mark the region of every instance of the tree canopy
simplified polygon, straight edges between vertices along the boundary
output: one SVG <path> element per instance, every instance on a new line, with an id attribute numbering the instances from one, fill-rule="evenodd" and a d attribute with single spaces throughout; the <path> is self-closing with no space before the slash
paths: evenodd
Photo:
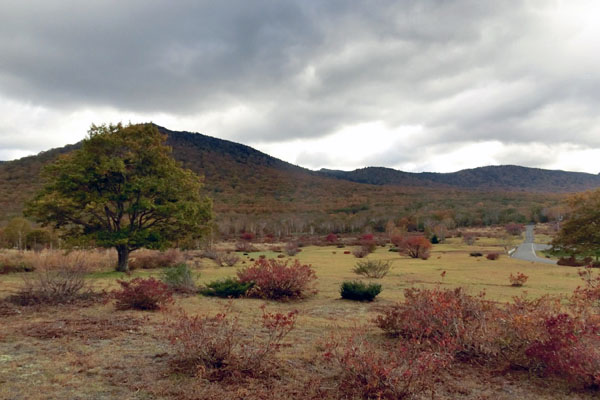
<path id="1" fill-rule="evenodd" d="M 560 231 L 552 243 L 555 249 L 567 252 L 573 255 L 595 256 L 597 260 L 600 255 L 600 189 L 575 195 L 568 199 L 568 204 L 570 209 L 565 220 L 562 224 Z"/>
<path id="2" fill-rule="evenodd" d="M 201 186 L 200 178 L 191 171 L 181 168 L 171 156 L 171 149 L 164 144 L 166 139 L 153 124 L 125 125 L 112 125 L 91 126 L 87 139 L 83 141 L 81 149 L 60 157 L 56 162 L 45 168 L 44 173 L 47 183 L 34 199 L 27 204 L 26 214 L 34 217 L 43 224 L 59 229 L 63 237 L 73 243 L 89 243 L 103 247 L 116 247 L 119 257 L 118 270 L 127 272 L 129 253 L 141 247 L 159 249 L 172 245 L 176 241 L 200 236 L 205 233 L 212 218 L 212 202 L 200 194 Z"/>

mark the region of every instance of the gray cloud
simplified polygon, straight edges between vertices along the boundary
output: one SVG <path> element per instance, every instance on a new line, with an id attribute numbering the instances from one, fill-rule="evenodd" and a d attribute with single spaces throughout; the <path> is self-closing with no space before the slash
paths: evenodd
<path id="1" fill-rule="evenodd" d="M 9 100 L 42 106 L 56 113 L 106 107 L 147 116 L 160 112 L 183 118 L 218 114 L 243 104 L 247 116 L 237 119 L 222 118 L 219 131 L 204 133 L 245 142 L 272 142 L 324 136 L 349 125 L 383 120 L 391 129 L 412 124 L 424 127 L 418 146 L 436 145 L 438 150 L 471 142 L 497 140 L 507 143 L 556 142 L 600 147 L 600 118 L 596 117 L 600 99 L 600 59 L 581 24 L 552 10 L 560 4 L 546 1 L 411 0 L 380 0 L 364 2 L 302 0 L 282 2 L 273 0 L 209 2 L 205 1 L 24 1 L 6 0 L 0 6 L 0 96 Z M 389 151 L 363 160 L 396 165 L 411 160 L 405 151 Z M 0 136 L 15 135 L 14 127 L 10 130 L 0 123 Z M 313 164 L 324 156 L 302 155 Z M 572 4 L 585 6 L 586 0 L 573 0 Z"/>

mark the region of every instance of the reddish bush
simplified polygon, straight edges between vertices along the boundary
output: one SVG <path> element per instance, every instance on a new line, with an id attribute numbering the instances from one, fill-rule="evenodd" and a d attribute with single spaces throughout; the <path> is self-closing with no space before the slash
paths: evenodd
<path id="1" fill-rule="evenodd" d="M 263 305 L 261 320 L 251 323 L 251 333 L 241 327 L 237 316 L 230 316 L 230 309 L 214 316 L 189 316 L 183 313 L 165 326 L 166 333 L 170 343 L 174 348 L 176 356 L 176 363 L 179 368 L 186 368 L 187 372 L 198 373 L 211 380 L 218 380 L 231 376 L 248 375 L 258 377 L 263 376 L 265 371 L 271 368 L 283 340 L 294 328 L 298 312 L 293 311 L 286 314 L 266 312 Z"/>
<path id="2" fill-rule="evenodd" d="M 344 251 L 343 254 L 351 254 L 351 252 L 349 251 Z"/>
<path id="3" fill-rule="evenodd" d="M 516 275 L 510 274 L 509 276 L 509 280 L 512 286 L 516 287 L 520 287 L 524 285 L 528 279 L 528 276 L 520 272 L 517 272 Z"/>
<path id="4" fill-rule="evenodd" d="M 487 329 L 487 321 L 492 320 L 495 309 L 492 303 L 484 300 L 482 295 L 475 297 L 465 294 L 461 288 L 451 290 L 410 288 L 405 290 L 405 299 L 403 303 L 385 307 L 382 314 L 375 319 L 375 323 L 388 334 L 394 336 L 401 336 L 422 343 L 436 343 L 451 340 L 455 342 L 457 350 L 465 357 L 489 352 L 494 338 Z"/>
<path id="5" fill-rule="evenodd" d="M 248 293 L 249 296 L 278 300 L 296 299 L 303 298 L 316 293 L 317 291 L 314 287 L 316 276 L 315 272 L 310 265 L 302 265 L 298 260 L 294 260 L 292 264 L 288 266 L 288 259 L 284 262 L 277 259 L 258 259 L 253 266 L 244 268 L 238 271 L 238 277 L 241 282 L 254 282 L 254 286 Z"/>
<path id="6" fill-rule="evenodd" d="M 112 295 L 116 300 L 116 308 L 119 310 L 133 309 L 144 310 L 157 310 L 167 305 L 172 302 L 172 295 L 168 286 L 164 283 L 151 277 L 146 279 L 140 278 L 136 278 L 130 281 L 124 281 L 120 280 L 116 281 L 121 285 L 121 290 L 113 291 Z"/>
<path id="7" fill-rule="evenodd" d="M 337 234 L 331 233 L 326 236 L 326 240 L 327 242 L 332 244 L 337 242 L 338 240 Z"/>
<path id="8" fill-rule="evenodd" d="M 252 241 L 255 237 L 255 235 L 253 233 L 249 232 L 244 232 L 240 235 L 240 239 L 247 241 Z"/>
<path id="9" fill-rule="evenodd" d="M 500 256 L 499 253 L 492 252 L 494 253 L 488 253 L 486 257 L 489 260 L 495 260 L 499 259 Z"/>
<path id="10" fill-rule="evenodd" d="M 366 234 L 364 235 L 363 235 L 359 238 L 358 243 L 361 247 L 370 253 L 374 252 L 377 246 L 377 244 L 374 238 L 374 234 Z"/>
<path id="11" fill-rule="evenodd" d="M 409 237 L 404 237 L 398 241 L 398 239 L 394 238 L 398 243 L 394 243 L 398 248 L 402 252 L 412 258 L 428 259 L 430 255 L 430 250 L 432 246 L 430 242 L 423 236 L 407 236 Z"/>
<path id="12" fill-rule="evenodd" d="M 390 349 L 381 349 L 376 347 L 369 341 L 362 337 L 355 335 L 343 343 L 334 340 L 327 344 L 325 356 L 326 361 L 333 366 L 338 375 L 335 380 L 337 392 L 340 398 L 381 399 L 406 399 L 427 391 L 432 391 L 436 376 L 442 368 L 446 367 L 451 362 L 451 356 L 447 353 L 427 351 L 420 351 L 413 347 L 399 345 Z"/>
<path id="13" fill-rule="evenodd" d="M 600 339 L 596 331 L 587 329 L 582 322 L 566 314 L 548 317 L 545 321 L 546 337 L 533 343 L 526 351 L 527 355 L 540 363 L 545 373 L 563 377 L 573 384 L 598 387 L 600 383 Z"/>
<path id="14" fill-rule="evenodd" d="M 514 223 L 510 223 L 505 226 L 505 228 L 506 232 L 511 235 L 518 236 L 520 236 L 524 230 L 524 226 L 521 224 Z"/>

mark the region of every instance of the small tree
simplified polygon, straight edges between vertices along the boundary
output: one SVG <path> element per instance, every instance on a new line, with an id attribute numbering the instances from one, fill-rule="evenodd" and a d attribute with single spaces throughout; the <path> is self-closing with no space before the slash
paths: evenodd
<path id="1" fill-rule="evenodd" d="M 205 232 L 212 217 L 211 202 L 200 195 L 200 180 L 193 172 L 181 168 L 171 156 L 171 149 L 164 144 L 166 137 L 152 124 L 130 125 L 126 127 L 119 125 L 92 126 L 80 149 L 61 157 L 56 162 L 45 169 L 46 184 L 39 194 L 27 205 L 26 213 L 37 218 L 43 225 L 50 225 L 60 230 L 64 238 L 76 243 L 88 243 L 103 247 L 115 247 L 118 253 L 118 271 L 128 271 L 129 253 L 140 248 L 163 249 L 176 241 L 200 236 Z"/>
<path id="2" fill-rule="evenodd" d="M 418 258 L 425 259 L 429 258 L 430 250 L 432 246 L 430 242 L 423 236 L 410 236 L 401 239 L 397 245 L 400 250 L 407 255 L 412 258 Z"/>

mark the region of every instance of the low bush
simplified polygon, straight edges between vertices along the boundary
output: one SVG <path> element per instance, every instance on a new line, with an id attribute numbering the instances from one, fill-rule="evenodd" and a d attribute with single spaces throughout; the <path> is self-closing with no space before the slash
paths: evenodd
<path id="1" fill-rule="evenodd" d="M 584 266 L 588 264 L 585 260 L 578 260 L 573 256 L 569 256 L 571 257 L 562 257 L 557 261 L 557 265 L 579 267 Z"/>
<path id="2" fill-rule="evenodd" d="M 499 259 L 500 256 L 499 253 L 498 253 L 492 252 L 494 253 L 488 253 L 486 256 L 487 259 L 490 260 L 495 260 Z"/>
<path id="3" fill-rule="evenodd" d="M 151 277 L 146 279 L 140 278 L 136 278 L 130 281 L 117 280 L 120 285 L 121 289 L 112 292 L 112 296 L 116 301 L 115 307 L 119 310 L 125 310 L 129 309 L 146 310 L 150 311 L 157 310 L 166 306 L 172 302 L 172 295 L 168 286 L 164 283 Z"/>
<path id="4" fill-rule="evenodd" d="M 354 274 L 362 275 L 369 278 L 382 278 L 388 274 L 391 268 L 391 261 L 377 260 L 370 260 L 358 261 L 353 270 Z"/>
<path id="5" fill-rule="evenodd" d="M 208 249 L 203 252 L 203 256 L 212 260 L 220 267 L 227 266 L 234 266 L 241 259 L 238 255 L 228 252 L 221 251 L 214 249 Z"/>
<path id="6" fill-rule="evenodd" d="M 258 251 L 258 250 L 251 242 L 247 241 L 237 241 L 235 245 L 235 251 L 239 252 L 243 252 L 247 253 L 254 252 Z"/>
<path id="7" fill-rule="evenodd" d="M 155 250 L 139 250 L 132 254 L 131 260 L 129 262 L 129 266 L 130 270 L 141 269 L 153 269 L 174 267 L 182 263 L 183 257 L 180 251 L 176 249 L 170 249 L 163 252 Z"/>
<path id="8" fill-rule="evenodd" d="M 173 268 L 166 269 L 163 273 L 162 277 L 162 281 L 168 286 L 171 291 L 186 294 L 193 293 L 197 290 L 194 278 L 192 272 L 186 264 L 182 263 Z"/>
<path id="9" fill-rule="evenodd" d="M 372 283 L 367 284 L 359 281 L 346 281 L 341 284 L 340 293 L 342 298 L 350 300 L 365 301 L 373 301 L 377 295 L 381 292 L 382 288 L 380 284 Z"/>
<path id="10" fill-rule="evenodd" d="M 261 320 L 251 324 L 250 330 L 243 329 L 240 324 L 236 315 L 231 316 L 231 310 L 227 309 L 222 313 L 212 316 L 201 315 L 192 317 L 184 313 L 177 316 L 175 320 L 167 323 L 164 328 L 168 339 L 175 353 L 175 363 L 177 367 L 189 373 L 200 374 L 205 378 L 211 380 L 221 380 L 228 377 L 252 376 L 258 378 L 268 375 L 273 369 L 276 359 L 276 355 L 280 348 L 283 340 L 294 328 L 297 316 L 297 311 L 293 311 L 286 314 L 266 312 L 263 306 Z"/>
<path id="11" fill-rule="evenodd" d="M 363 258 L 367 256 L 370 252 L 369 248 L 364 246 L 360 246 L 362 247 L 355 248 L 352 252 L 353 255 L 357 258 Z"/>
<path id="12" fill-rule="evenodd" d="M 348 399 L 408 399 L 428 391 L 433 394 L 434 385 L 437 374 L 451 362 L 451 357 L 447 352 L 421 351 L 415 348 L 398 344 L 394 348 L 378 348 L 365 338 L 359 335 L 355 335 L 344 341 L 333 340 L 326 344 L 326 351 L 324 355 L 326 362 L 331 365 L 336 376 L 335 383 L 339 398 Z"/>
<path id="13" fill-rule="evenodd" d="M 510 274 L 509 277 L 509 281 L 511 285 L 512 286 L 516 287 L 520 287 L 524 285 L 528 279 L 528 276 L 520 272 L 517 272 L 516 275 Z"/>
<path id="14" fill-rule="evenodd" d="M 253 266 L 246 267 L 238 271 L 237 275 L 240 282 L 245 283 L 253 282 L 254 286 L 248 291 L 248 296 L 277 300 L 299 299 L 307 297 L 317 292 L 314 286 L 316 278 L 315 272 L 310 265 L 302 265 L 298 260 L 294 260 L 292 264 L 288 265 L 289 260 L 284 261 L 276 259 L 258 259 Z"/>
<path id="15" fill-rule="evenodd" d="M 235 278 L 224 278 L 226 279 L 218 280 L 208 283 L 205 287 L 200 290 L 200 293 L 206 296 L 212 296 L 224 298 L 238 298 L 246 295 L 247 291 L 255 284 L 252 282 L 241 282 Z"/>
<path id="16" fill-rule="evenodd" d="M 293 256 L 299 253 L 300 251 L 299 245 L 293 242 L 290 242 L 285 245 L 285 253 L 289 256 Z"/>
<path id="17" fill-rule="evenodd" d="M 471 252 L 469 255 L 472 257 L 480 257 L 484 255 L 480 252 Z"/>
<path id="18" fill-rule="evenodd" d="M 102 295 L 94 292 L 89 284 L 85 279 L 86 270 L 81 268 L 77 269 L 73 268 L 65 269 L 49 269 L 45 268 L 36 272 L 31 276 L 25 277 L 23 284 L 16 293 L 8 297 L 8 301 L 14 304 L 25 306 L 67 304 L 82 300 L 97 299 Z"/>

